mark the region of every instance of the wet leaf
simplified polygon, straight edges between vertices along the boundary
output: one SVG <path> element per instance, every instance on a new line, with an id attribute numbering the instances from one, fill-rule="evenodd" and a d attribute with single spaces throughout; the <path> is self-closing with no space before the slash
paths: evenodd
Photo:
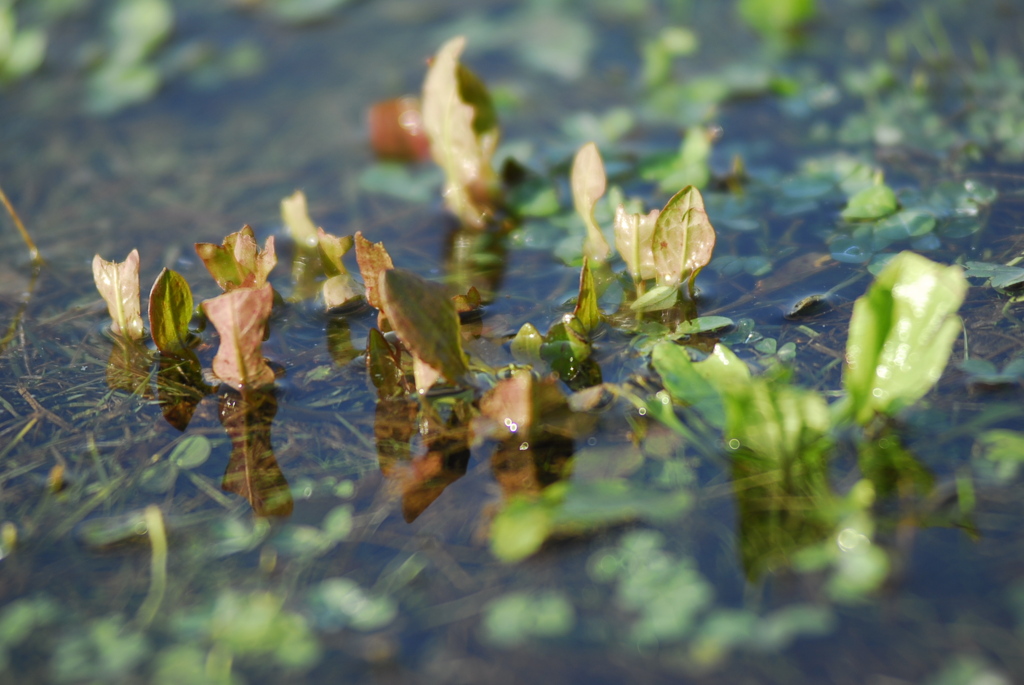
<path id="1" fill-rule="evenodd" d="M 594 217 L 594 206 L 606 191 L 606 177 L 603 163 L 596 144 L 588 143 L 579 149 L 574 159 L 571 175 L 571 183 L 575 209 L 586 225 L 587 236 L 583 254 L 594 261 L 604 262 L 610 254 L 610 247 Z"/>
<path id="2" fill-rule="evenodd" d="M 195 249 L 210 273 L 221 288 L 227 292 L 235 288 L 259 288 L 266 283 L 269 274 L 276 264 L 277 260 L 274 247 L 274 236 L 268 237 L 262 250 L 260 250 L 251 227 L 246 225 L 239 231 L 231 234 L 225 238 L 221 246 L 210 243 L 195 243 Z"/>
<path id="3" fill-rule="evenodd" d="M 318 246 L 318 230 L 309 215 L 306 196 L 302 190 L 296 190 L 292 195 L 281 200 L 280 207 L 282 220 L 294 242 L 298 245 L 309 248 Z"/>
<path id="4" fill-rule="evenodd" d="M 847 221 L 865 221 L 879 219 L 889 216 L 898 210 L 899 204 L 894 192 L 886 184 L 870 186 L 858 192 L 850 198 L 846 208 L 841 213 L 842 218 Z"/>
<path id="5" fill-rule="evenodd" d="M 361 232 L 357 232 L 354 237 L 357 262 L 363 279 L 368 303 L 379 310 L 383 309 L 379 292 L 380 275 L 385 271 L 394 268 L 392 260 L 384 247 L 383 243 L 372 243 L 363 237 Z"/>
<path id="6" fill-rule="evenodd" d="M 700 374 L 684 348 L 671 342 L 661 342 L 653 348 L 651 359 L 651 364 L 661 377 L 665 388 L 676 401 L 694 407 L 710 425 L 720 429 L 725 427 L 725 410 L 719 389 Z"/>
<path id="7" fill-rule="evenodd" d="M 151 333 L 154 343 L 163 354 L 174 357 L 187 357 L 191 351 L 188 346 L 188 326 L 193 313 L 194 305 L 191 290 L 185 278 L 176 272 L 165 268 L 155 281 L 149 296 L 149 314 Z"/>
<path id="8" fill-rule="evenodd" d="M 411 272 L 400 269 L 389 269 L 379 275 L 378 285 L 380 289 L 382 309 L 399 338 L 416 359 L 427 366 L 443 374 L 450 382 L 461 383 L 468 372 L 467 362 L 462 349 L 458 315 L 443 286 L 424 279 Z M 427 387 L 417 386 L 421 393 L 426 391 Z"/>
<path id="9" fill-rule="evenodd" d="M 963 301 L 968 284 L 959 266 L 944 267 L 912 252 L 901 252 L 886 265 L 866 294 L 855 302 L 849 328 L 843 384 L 848 395 L 846 407 L 858 423 L 868 423 L 876 413 L 891 414 L 916 401 L 930 390 L 942 374 L 962 325 L 955 313 Z"/>
<path id="10" fill-rule="evenodd" d="M 487 200 L 495 181 L 491 160 L 499 138 L 497 123 L 489 96 L 482 82 L 458 62 L 465 45 L 465 38 L 460 36 L 446 42 L 434 57 L 425 79 L 422 100 L 423 125 L 430 143 L 431 155 L 445 173 L 446 181 L 443 194 L 446 206 L 469 228 L 483 228 L 489 210 Z"/>
<path id="11" fill-rule="evenodd" d="M 269 283 L 257 288 L 237 288 L 202 303 L 202 310 L 221 336 L 220 345 L 213 361 L 213 372 L 221 380 L 237 390 L 244 388 L 254 388 L 274 383 L 274 373 L 263 358 L 261 349 L 267 322 L 271 312 L 273 301 L 273 291 Z"/>
<path id="12" fill-rule="evenodd" d="M 328 277 L 321 288 L 326 308 L 331 309 L 335 307 L 343 306 L 362 296 L 363 290 L 345 268 L 342 258 L 352 247 L 354 242 L 351 236 L 338 237 L 328 234 L 321 228 L 317 228 L 317 246 L 321 264 L 324 271 Z"/>
<path id="13" fill-rule="evenodd" d="M 493 388 L 484 395 L 480 402 L 481 415 L 491 420 L 497 428 L 491 434 L 503 440 L 515 436 L 528 441 L 531 437 L 531 430 L 540 423 L 549 424 L 557 420 L 559 414 L 564 414 L 568 409 L 567 398 L 553 377 L 538 381 L 529 369 L 516 369 L 510 377 L 498 381 Z"/>
<path id="14" fill-rule="evenodd" d="M 627 212 L 624 206 L 620 204 L 616 211 L 614 226 L 616 248 L 624 260 L 634 281 L 646 280 L 656 277 L 653 250 L 654 227 L 660 213 L 660 210 L 653 210 L 647 214 L 632 214 Z"/>
<path id="15" fill-rule="evenodd" d="M 112 320 L 112 331 L 129 339 L 140 339 L 144 335 L 139 292 L 139 255 L 137 250 L 132 250 L 124 262 L 118 263 L 105 261 L 98 255 L 94 256 L 92 266 L 95 284 L 106 303 Z"/>
<path id="16" fill-rule="evenodd" d="M 596 290 L 593 275 L 590 268 L 589 259 L 585 257 L 581 271 L 579 292 L 573 314 L 580 323 L 584 332 L 588 334 L 596 328 L 601 320 L 601 313 L 598 307 Z"/>
<path id="17" fill-rule="evenodd" d="M 540 353 L 543 342 L 543 337 L 537 329 L 530 323 L 524 323 L 510 344 L 510 349 L 514 359 L 519 363 L 530 364 L 541 361 Z"/>
<path id="18" fill-rule="evenodd" d="M 565 320 L 554 325 L 549 330 L 540 350 L 542 359 L 548 361 L 553 371 L 557 372 L 561 378 L 568 382 L 575 378 L 582 368 L 585 361 L 589 359 L 592 351 L 591 345 L 579 322 L 572 315 L 566 315 Z"/>
<path id="19" fill-rule="evenodd" d="M 716 234 L 707 216 L 700 192 L 692 186 L 688 186 L 671 198 L 658 217 L 655 225 L 653 239 L 653 253 L 658 285 L 677 286 L 685 279 L 693 280 L 698 272 L 710 261 L 715 244 Z"/>
<path id="20" fill-rule="evenodd" d="M 630 309 L 635 312 L 640 313 L 659 311 L 671 308 L 675 305 L 679 295 L 678 286 L 656 286 L 639 297 L 635 301 L 630 304 Z"/>

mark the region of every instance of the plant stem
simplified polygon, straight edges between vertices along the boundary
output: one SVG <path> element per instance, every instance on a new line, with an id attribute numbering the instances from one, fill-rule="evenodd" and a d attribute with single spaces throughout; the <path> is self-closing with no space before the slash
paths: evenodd
<path id="1" fill-rule="evenodd" d="M 0 189 L 0 202 L 2 202 L 14 222 L 16 227 L 29 250 L 30 257 L 33 263 L 37 265 L 43 263 L 38 250 L 35 244 L 24 225 L 20 217 L 1 186 Z"/>
<path id="2" fill-rule="evenodd" d="M 145 509 L 144 517 L 152 548 L 152 560 L 151 581 L 149 591 L 143 603 L 138 610 L 137 618 L 142 626 L 148 626 L 154 619 L 165 594 L 167 579 L 167 557 L 168 547 L 163 515 L 158 506 L 150 505 Z"/>

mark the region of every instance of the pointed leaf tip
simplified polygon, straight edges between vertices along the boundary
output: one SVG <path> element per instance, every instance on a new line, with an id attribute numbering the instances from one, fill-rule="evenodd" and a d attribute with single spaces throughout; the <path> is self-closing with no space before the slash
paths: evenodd
<path id="1" fill-rule="evenodd" d="M 152 338 L 156 346 L 163 354 L 171 356 L 182 356 L 187 351 L 188 326 L 193 313 L 193 297 L 187 281 L 177 272 L 164 268 L 154 283 L 150 293 L 148 310 Z"/>
<path id="2" fill-rule="evenodd" d="M 585 223 L 587 230 L 587 236 L 584 249 L 584 255 L 596 261 L 604 261 L 610 255 L 610 247 L 594 217 L 594 206 L 605 193 L 607 181 L 604 166 L 596 143 L 590 142 L 581 147 L 574 158 L 571 174 L 571 183 L 575 209 Z"/>

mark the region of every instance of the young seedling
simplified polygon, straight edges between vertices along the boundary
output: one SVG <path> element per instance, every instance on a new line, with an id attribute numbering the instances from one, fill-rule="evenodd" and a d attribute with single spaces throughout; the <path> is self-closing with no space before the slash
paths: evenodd
<path id="1" fill-rule="evenodd" d="M 273 291 L 269 283 L 257 288 L 237 288 L 202 303 L 204 313 L 217 330 L 221 339 L 220 345 L 213 361 L 213 372 L 222 381 L 237 390 L 259 388 L 274 383 L 274 373 L 262 356 L 261 347 L 273 302 Z"/>
<path id="2" fill-rule="evenodd" d="M 339 237 L 328 234 L 321 228 L 317 228 L 317 248 L 323 269 L 328 278 L 322 285 L 322 293 L 325 305 L 328 310 L 345 305 L 362 296 L 362 290 L 343 264 L 342 258 L 353 246 L 353 238 L 349 236 Z"/>
<path id="3" fill-rule="evenodd" d="M 143 338 L 144 330 L 141 312 L 139 286 L 139 252 L 133 249 L 124 262 L 108 262 L 95 254 L 92 265 L 95 284 L 106 303 L 112 320 L 112 331 L 126 339 L 137 340 Z"/>
<path id="4" fill-rule="evenodd" d="M 600 228 L 594 218 L 594 206 L 605 193 L 607 181 L 603 163 L 596 145 L 588 142 L 576 153 L 571 173 L 571 183 L 575 209 L 586 225 L 587 235 L 584 247 L 584 255 L 594 261 L 604 262 L 610 254 L 610 248 Z"/>
<path id="5" fill-rule="evenodd" d="M 276 264 L 277 260 L 274 247 L 274 236 L 268 237 L 262 250 L 258 246 L 252 228 L 246 224 L 241 230 L 226 237 L 221 246 L 210 243 L 196 243 L 195 248 L 211 275 L 223 290 L 228 291 L 237 288 L 258 288 L 266 283 L 269 274 Z"/>
<path id="6" fill-rule="evenodd" d="M 700 270 L 710 262 L 716 240 L 716 234 L 707 216 L 700 192 L 694 186 L 687 186 L 670 199 L 656 219 L 652 239 L 652 252 L 657 284 L 661 286 L 676 287 L 686 280 L 692 294 L 695 279 Z"/>
<path id="7" fill-rule="evenodd" d="M 496 115 L 488 92 L 482 81 L 458 61 L 465 46 L 465 38 L 460 36 L 450 40 L 442 46 L 432 61 L 424 82 L 422 102 L 422 117 L 432 156 L 444 172 L 446 180 L 443 194 L 446 206 L 468 228 L 482 231 L 492 211 L 490 206 L 498 180 L 492 166 L 492 158 L 500 136 Z"/>

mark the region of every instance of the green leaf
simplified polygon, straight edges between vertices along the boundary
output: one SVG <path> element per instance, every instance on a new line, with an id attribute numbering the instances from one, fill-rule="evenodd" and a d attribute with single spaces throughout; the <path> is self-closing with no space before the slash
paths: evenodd
<path id="1" fill-rule="evenodd" d="M 515 592 L 504 595 L 490 602 L 484 609 L 483 627 L 489 642 L 504 647 L 514 647 L 522 644 L 533 638 L 552 638 L 562 636 L 571 630 L 575 622 L 575 614 L 572 604 L 562 593 L 554 591 L 545 591 L 534 594 Z"/>
<path id="2" fill-rule="evenodd" d="M 657 283 L 664 286 L 678 286 L 684 279 L 692 279 L 710 261 L 716 240 L 715 230 L 708 219 L 700 192 L 694 186 L 687 186 L 670 199 L 656 220 L 653 238 L 653 252 Z"/>
<path id="3" fill-rule="evenodd" d="M 870 186 L 858 192 L 849 199 L 847 206 L 841 213 L 842 218 L 847 221 L 864 221 L 880 219 L 895 213 L 899 208 L 899 204 L 894 192 L 886 184 Z"/>
<path id="4" fill-rule="evenodd" d="M 581 271 L 579 293 L 573 314 L 582 326 L 584 332 L 589 333 L 597 327 L 601 320 L 601 313 L 598 307 L 596 290 L 593 276 L 589 264 L 589 260 L 585 256 Z"/>
<path id="5" fill-rule="evenodd" d="M 543 343 L 543 337 L 537 329 L 530 323 L 524 323 L 510 344 L 510 349 L 514 359 L 520 363 L 535 363 L 541 360 L 541 347 Z"/>
<path id="6" fill-rule="evenodd" d="M 709 424 L 720 429 L 725 427 L 725 411 L 719 390 L 699 373 L 684 348 L 671 342 L 661 342 L 653 348 L 651 360 L 652 366 L 660 375 L 665 388 L 676 401 L 695 407 Z"/>
<path id="7" fill-rule="evenodd" d="M 330 18 L 335 11 L 349 2 L 349 0 L 272 0 L 267 3 L 268 11 L 281 21 L 293 25 L 300 25 L 312 23 Z"/>
<path id="8" fill-rule="evenodd" d="M 876 413 L 891 414 L 916 401 L 930 390 L 942 374 L 962 325 L 956 314 L 969 287 L 959 266 L 944 267 L 912 252 L 902 252 L 890 261 L 879 274 L 867 293 L 855 302 L 849 328 L 843 384 L 848 396 L 846 406 L 858 423 L 868 423 Z"/>
<path id="9" fill-rule="evenodd" d="M 95 285 L 106 303 L 113 322 L 111 327 L 113 332 L 126 338 L 136 340 L 142 338 L 144 333 L 141 311 L 139 288 L 139 252 L 133 249 L 123 263 L 107 262 L 95 254 L 92 264 Z"/>
<path id="10" fill-rule="evenodd" d="M 211 446 L 209 441 L 206 437 L 199 435 L 192 435 L 184 438 L 177 444 L 169 456 L 167 461 L 182 469 L 192 469 L 206 462 L 211 452 Z"/>
<path id="11" fill-rule="evenodd" d="M 469 228 L 482 229 L 490 210 L 483 198 L 488 198 L 493 191 L 495 176 L 491 162 L 499 137 L 494 111 L 482 82 L 460 65 L 459 58 L 465 46 L 465 38 L 460 36 L 446 42 L 434 57 L 424 81 L 422 104 L 423 125 L 430 143 L 432 157 L 445 173 L 446 181 L 443 196 L 447 207 Z"/>
<path id="12" fill-rule="evenodd" d="M 262 250 L 258 246 L 252 228 L 246 224 L 241 230 L 226 236 L 221 246 L 210 243 L 196 243 L 194 248 L 211 275 L 223 290 L 227 291 L 237 288 L 259 288 L 265 284 L 269 274 L 277 262 L 274 246 L 274 236 L 268 237 Z"/>
<path id="13" fill-rule="evenodd" d="M 150 293 L 148 310 L 152 338 L 157 348 L 165 355 L 176 357 L 188 356 L 188 326 L 194 310 L 193 296 L 187 281 L 177 272 L 164 268 L 154 283 Z"/>
<path id="14" fill-rule="evenodd" d="M 219 379 L 238 390 L 263 386 L 274 382 L 274 373 L 263 358 L 261 349 L 267 323 L 273 305 L 273 290 L 268 283 L 259 288 L 237 288 L 202 303 L 202 309 L 221 337 L 220 345 L 213 361 L 213 372 Z"/>
<path id="15" fill-rule="evenodd" d="M 817 0 L 740 0 L 738 4 L 738 11 L 747 24 L 761 33 L 769 34 L 778 33 L 791 30 L 813 18 L 817 10 Z"/>
<path id="16" fill-rule="evenodd" d="M 37 70 L 42 64 L 45 57 L 47 42 L 46 34 L 41 29 L 21 30 L 14 37 L 10 45 L 10 49 L 5 56 L 0 48 L 0 75 L 4 79 L 18 80 Z"/>
<path id="17" fill-rule="evenodd" d="M 593 260 L 602 262 L 606 260 L 610 253 L 610 248 L 600 228 L 594 218 L 594 206 L 606 191 L 606 177 L 603 163 L 595 143 L 586 143 L 577 153 L 574 159 L 571 175 L 572 192 L 576 211 L 583 220 L 588 231 L 583 255 Z"/>
<path id="18" fill-rule="evenodd" d="M 378 284 L 381 294 L 381 306 L 395 332 L 416 360 L 442 374 L 451 382 L 460 384 L 468 373 L 467 361 L 462 349 L 459 318 L 454 305 L 442 285 L 424 279 L 413 273 L 402 269 L 389 269 L 380 274 Z M 418 386 L 418 391 L 424 393 L 429 388 Z"/>
<path id="19" fill-rule="evenodd" d="M 397 353 L 377 329 L 370 329 L 367 341 L 367 367 L 371 381 L 378 392 L 378 396 L 383 399 L 398 397 L 405 394 L 404 379 Z"/>
<path id="20" fill-rule="evenodd" d="M 671 308 L 676 304 L 679 293 L 678 287 L 674 286 L 656 286 L 639 297 L 635 301 L 630 304 L 630 309 L 635 312 L 639 313 L 659 311 Z"/>

